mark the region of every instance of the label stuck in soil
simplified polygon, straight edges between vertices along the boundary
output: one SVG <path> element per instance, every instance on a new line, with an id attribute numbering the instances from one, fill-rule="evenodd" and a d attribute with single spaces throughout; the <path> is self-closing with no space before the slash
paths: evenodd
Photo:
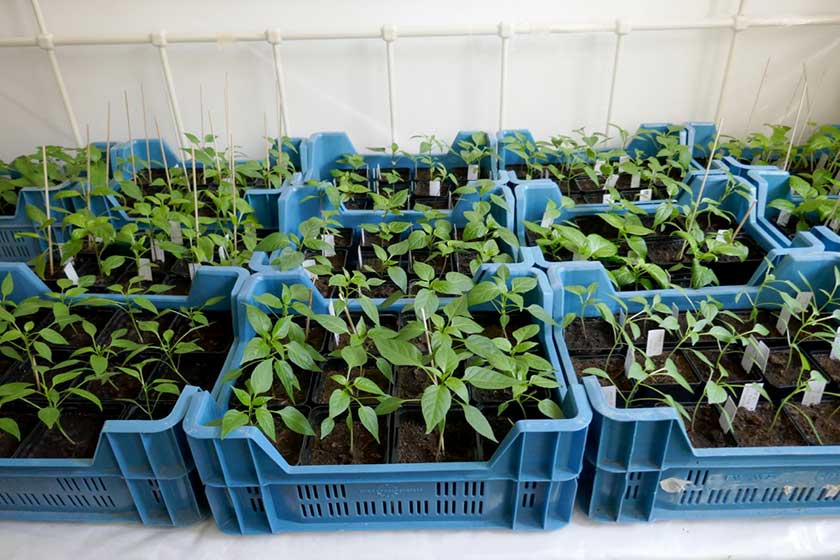
<path id="1" fill-rule="evenodd" d="M 476 164 L 469 164 L 467 172 L 467 180 L 470 181 L 478 180 L 479 176 L 479 166 Z"/>
<path id="2" fill-rule="evenodd" d="M 429 182 L 429 195 L 435 197 L 440 196 L 441 188 L 441 184 L 440 180 L 436 179 Z"/>
<path id="3" fill-rule="evenodd" d="M 756 353 L 752 337 L 748 344 L 743 353 L 741 361 L 741 367 L 745 372 L 749 373 L 755 361 L 755 357 Z"/>
<path id="4" fill-rule="evenodd" d="M 721 428 L 726 434 L 732 430 L 732 423 L 734 420 L 737 410 L 737 406 L 730 396 L 728 397 L 720 415 L 719 422 Z"/>
<path id="5" fill-rule="evenodd" d="M 322 239 L 326 245 L 322 250 L 322 255 L 326 257 L 332 257 L 336 255 L 335 250 L 335 238 L 334 234 L 330 233 L 322 234 Z"/>
<path id="6" fill-rule="evenodd" d="M 188 266 L 189 274 L 192 281 L 195 277 L 197 270 L 201 267 L 201 263 L 188 263 Z"/>
<path id="7" fill-rule="evenodd" d="M 755 357 L 755 363 L 758 367 L 761 372 L 764 373 L 767 367 L 768 362 L 770 354 L 770 350 L 768 346 L 762 341 L 758 342 Z"/>
<path id="8" fill-rule="evenodd" d="M 777 215 L 776 223 L 781 226 L 787 226 L 789 222 L 791 215 L 790 211 L 784 210 L 780 210 L 778 217 Z"/>
<path id="9" fill-rule="evenodd" d="M 624 364 L 624 368 L 625 376 L 629 376 L 630 371 L 632 366 L 635 362 L 635 352 L 633 348 L 629 348 L 625 357 Z"/>
<path id="10" fill-rule="evenodd" d="M 601 388 L 604 395 L 605 399 L 610 407 L 616 407 L 617 389 L 613 384 L 609 386 L 602 386 Z"/>
<path id="11" fill-rule="evenodd" d="M 160 246 L 158 240 L 152 240 L 151 245 L 151 260 L 154 262 L 163 262 L 165 259 L 165 254 L 163 250 Z"/>
<path id="12" fill-rule="evenodd" d="M 761 395 L 760 391 L 763 387 L 763 383 L 749 383 L 744 386 L 739 399 L 738 406 L 739 408 L 743 408 L 749 411 L 755 411 L 756 408 Z"/>
<path id="13" fill-rule="evenodd" d="M 381 168 L 380 164 L 377 164 L 376 169 L 375 175 L 377 180 L 381 180 L 382 178 Z"/>
<path id="14" fill-rule="evenodd" d="M 727 230 L 723 229 L 719 230 L 717 230 L 715 240 L 719 243 L 725 243 L 726 241 L 726 236 Z"/>
<path id="15" fill-rule="evenodd" d="M 676 303 L 672 303 L 671 308 L 672 314 L 678 321 L 680 312 L 678 305 Z"/>
<path id="16" fill-rule="evenodd" d="M 183 236 L 180 222 L 173 220 L 169 220 L 170 230 L 170 238 L 172 242 L 178 245 L 183 245 Z"/>
<path id="17" fill-rule="evenodd" d="M 619 175 L 615 174 L 611 174 L 608 178 L 605 185 L 606 188 L 614 188 L 616 185 L 618 181 L 619 177 Z"/>
<path id="18" fill-rule="evenodd" d="M 227 254 L 225 249 L 223 246 L 219 246 L 218 249 L 218 254 L 220 262 L 224 262 L 227 258 Z"/>
<path id="19" fill-rule="evenodd" d="M 543 214 L 540 224 L 542 228 L 548 228 L 552 225 L 553 221 L 551 217 L 546 213 Z"/>
<path id="20" fill-rule="evenodd" d="M 361 229 L 360 236 L 361 234 L 361 238 L 360 245 L 362 246 L 366 245 L 366 239 L 365 235 L 366 233 L 364 229 Z"/>
<path id="21" fill-rule="evenodd" d="M 654 357 L 662 354 L 664 345 L 665 331 L 664 329 L 652 329 L 647 333 L 646 354 L 649 357 Z"/>
<path id="22" fill-rule="evenodd" d="M 601 170 L 602 166 L 606 163 L 604 160 L 596 160 L 594 166 L 594 171 L 597 175 L 601 176 Z"/>
<path id="23" fill-rule="evenodd" d="M 336 316 L 336 311 L 334 306 L 334 302 L 331 298 L 328 305 L 328 313 L 333 316 Z"/>
<path id="24" fill-rule="evenodd" d="M 608 194 L 608 193 L 603 195 L 602 199 L 602 203 L 605 204 L 612 204 L 613 200 L 611 194 Z"/>
<path id="25" fill-rule="evenodd" d="M 144 280 L 149 281 L 153 281 L 151 263 L 150 259 L 140 258 L 138 261 L 138 275 Z"/>
<path id="26" fill-rule="evenodd" d="M 793 312 L 800 313 L 804 310 L 812 298 L 814 292 L 806 291 L 798 294 L 796 298 L 797 305 L 797 309 L 792 310 L 787 307 L 781 309 L 776 325 L 776 328 L 780 334 L 786 334 L 791 317 Z"/>
<path id="27" fill-rule="evenodd" d="M 363 266 L 363 259 L 362 254 L 361 245 L 357 245 L 357 270 L 361 270 Z"/>
<path id="28" fill-rule="evenodd" d="M 647 188 L 649 189 L 642 189 L 639 194 L 639 201 L 644 202 L 653 200 L 652 199 L 652 189 Z"/>
<path id="29" fill-rule="evenodd" d="M 823 153 L 819 159 L 817 164 L 816 169 L 824 169 L 828 161 L 828 155 L 829 154 Z"/>
<path id="30" fill-rule="evenodd" d="M 835 334 L 834 338 L 832 342 L 830 356 L 829 356 L 831 360 L 840 360 L 840 327 L 838 327 Z"/>
<path id="31" fill-rule="evenodd" d="M 79 277 L 74 265 L 72 258 L 63 266 L 63 270 L 66 277 L 75 285 L 79 285 Z"/>
<path id="32" fill-rule="evenodd" d="M 819 405 L 822 399 L 825 389 L 827 383 L 825 379 L 813 379 L 808 381 L 806 389 L 803 395 L 802 402 L 802 406 L 812 406 Z"/>
<path id="33" fill-rule="evenodd" d="M 302 262 L 302 266 L 305 272 L 313 282 L 313 283 L 317 280 L 318 276 L 314 273 L 308 270 L 308 267 L 314 266 L 318 263 L 313 259 L 306 259 Z"/>

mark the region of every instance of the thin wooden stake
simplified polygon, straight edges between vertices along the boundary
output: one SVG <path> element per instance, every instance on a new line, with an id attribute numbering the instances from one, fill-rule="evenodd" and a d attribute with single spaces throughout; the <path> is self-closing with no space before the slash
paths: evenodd
<path id="1" fill-rule="evenodd" d="M 208 118 L 211 135 L 213 139 L 214 159 L 216 167 L 217 175 L 217 182 L 221 183 L 221 165 L 219 157 L 217 139 L 214 131 L 214 127 L 212 117 L 212 113 L 208 111 Z"/>
<path id="2" fill-rule="evenodd" d="M 686 222 L 686 226 L 690 227 L 692 220 L 696 219 L 696 215 L 698 211 L 707 182 L 710 171 L 718 145 L 724 120 L 722 117 L 717 126 L 717 130 L 712 149 L 709 156 L 705 172 L 696 198 Z M 684 240 L 679 255 L 679 260 L 682 260 L 688 242 Z"/>
<path id="3" fill-rule="evenodd" d="M 767 77 L 768 71 L 770 64 L 772 58 L 768 57 L 765 66 L 760 83 L 757 90 L 755 99 L 750 112 L 747 123 L 747 128 L 746 132 L 749 133 L 751 132 L 752 121 L 759 102 L 760 97 Z"/>
<path id="4" fill-rule="evenodd" d="M 143 122 L 143 126 L 146 150 L 146 163 L 149 183 L 153 182 L 152 173 L 152 169 L 150 151 L 150 143 L 148 131 L 145 94 L 143 85 L 141 82 L 140 86 Z"/>
<path id="5" fill-rule="evenodd" d="M 758 200 L 754 198 L 750 206 L 734 232 L 733 235 L 733 242 L 737 236 L 745 223 L 752 212 Z"/>
<path id="6" fill-rule="evenodd" d="M 106 190 L 109 185 L 110 171 L 110 155 L 111 121 L 111 106 L 110 101 L 107 103 L 106 126 L 106 159 L 105 178 L 105 182 Z"/>
<path id="7" fill-rule="evenodd" d="M 154 119 L 159 145 L 160 151 L 161 151 L 167 186 L 169 191 L 172 192 L 172 187 L 170 173 L 165 151 L 163 147 L 161 134 L 158 120 L 155 115 Z"/>
<path id="8" fill-rule="evenodd" d="M 132 177 L 136 182 L 136 167 L 132 134 L 130 114 L 128 98 L 127 94 L 127 90 L 124 90 L 124 98 L 127 122 L 127 128 L 131 162 L 132 168 Z"/>
<path id="9" fill-rule="evenodd" d="M 202 150 L 206 149 L 205 148 L 205 139 L 204 116 L 204 105 L 203 86 L 201 83 L 199 86 L 200 90 L 199 93 L 200 101 L 200 128 L 201 136 L 200 141 Z M 202 165 L 202 177 L 203 183 L 206 187 L 207 182 L 206 175 L 206 169 L 204 165 Z"/>
<path id="10" fill-rule="evenodd" d="M 199 214 L 198 205 L 197 182 L 196 167 L 195 148 L 193 145 L 192 150 L 192 180 L 194 204 L 195 235 L 196 243 L 197 244 L 200 235 L 199 230 Z"/>
<path id="11" fill-rule="evenodd" d="M 237 220 L 237 193 L 235 169 L 235 146 L 233 140 L 233 136 L 232 125 L 230 115 L 230 90 L 228 73 L 225 73 L 225 88 L 224 92 L 225 108 L 225 126 L 228 134 L 229 150 L 229 165 L 231 188 L 232 203 L 233 243 L 233 250 L 236 254 L 238 245 L 237 234 L 238 225 Z"/>
<path id="12" fill-rule="evenodd" d="M 88 211 L 91 212 L 91 192 L 92 188 L 91 161 L 90 136 L 90 130 L 89 125 L 86 125 L 86 179 L 86 206 Z"/>
<path id="13" fill-rule="evenodd" d="M 802 111 L 808 88 L 807 75 L 803 75 L 804 82 L 802 95 L 799 104 L 791 133 L 791 136 L 787 152 L 784 163 L 783 169 L 788 170 L 791 155 Z M 803 73 L 804 71 L 804 65 L 803 67 Z"/>
<path id="14" fill-rule="evenodd" d="M 44 178 L 44 190 L 46 214 L 48 227 L 47 228 L 48 251 L 49 261 L 50 275 L 54 276 L 55 272 L 54 267 L 53 242 L 52 233 L 51 214 L 49 190 L 48 168 L 47 163 L 46 146 L 42 144 L 42 163 Z"/>
<path id="15" fill-rule="evenodd" d="M 421 315 L 424 327 L 424 331 L 428 347 L 427 350 L 430 354 L 432 351 L 432 345 L 430 337 L 428 330 L 428 324 L 425 309 L 421 308 Z"/>
<path id="16" fill-rule="evenodd" d="M 310 315 L 307 315 L 306 319 L 305 330 L 305 337 L 308 341 L 310 330 Z M 309 289 L 308 304 L 308 308 L 311 309 L 312 307 L 313 298 L 314 294 L 314 290 L 311 288 Z"/>
<path id="17" fill-rule="evenodd" d="M 270 189 L 270 155 L 271 143 L 268 135 L 267 114 L 268 113 L 264 112 L 264 136 L 266 144 L 265 163 L 265 187 Z"/>

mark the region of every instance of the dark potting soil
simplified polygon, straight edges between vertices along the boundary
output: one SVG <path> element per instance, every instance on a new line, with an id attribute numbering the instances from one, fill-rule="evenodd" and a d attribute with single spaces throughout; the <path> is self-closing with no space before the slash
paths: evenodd
<path id="1" fill-rule="evenodd" d="M 326 414 L 322 411 L 316 411 L 309 420 L 319 436 L 308 439 L 308 448 L 302 459 L 302 464 L 315 465 L 358 464 L 375 464 L 384 463 L 386 458 L 386 446 L 377 442 L 358 420 L 353 421 L 353 435 L 354 445 L 351 451 L 350 434 L 346 422 L 343 417 L 336 422 L 333 430 L 326 438 L 320 439 L 320 422 Z M 387 423 L 383 417 L 378 417 L 380 441 L 387 441 Z"/>
<path id="2" fill-rule="evenodd" d="M 840 361 L 830 359 L 830 352 L 812 352 L 809 354 L 819 367 L 827 376 L 827 378 L 835 383 L 840 384 Z"/>
<path id="3" fill-rule="evenodd" d="M 697 383 L 697 379 L 688 361 L 681 351 L 677 351 L 671 353 L 665 352 L 657 356 L 650 358 L 657 369 L 664 368 L 666 360 L 670 358 L 676 367 L 678 371 L 689 384 Z M 678 383 L 672 377 L 665 375 L 654 375 L 647 378 L 645 382 L 647 384 L 660 385 L 665 384 L 669 385 Z M 642 356 L 637 356 L 637 361 L 642 364 L 643 361 Z"/>
<path id="4" fill-rule="evenodd" d="M 297 465 L 300 461 L 301 453 L 304 439 L 302 435 L 295 432 L 287 428 L 279 415 L 274 415 L 275 439 L 272 444 L 290 465 Z"/>
<path id="5" fill-rule="evenodd" d="M 101 429 L 108 415 L 90 414 L 68 411 L 64 411 L 60 418 L 61 425 L 66 433 L 70 440 L 65 437 L 57 427 L 50 430 L 43 425 L 39 427 L 37 434 L 33 434 L 24 448 L 20 450 L 19 457 L 24 458 L 86 458 L 93 457 L 98 442 Z M 121 412 L 111 411 L 112 417 L 118 417 Z"/>
<path id="6" fill-rule="evenodd" d="M 426 180 L 418 181 L 414 188 L 413 194 L 415 197 L 429 199 L 437 198 L 442 199 L 446 202 L 449 192 L 449 186 L 442 182 L 440 186 L 439 193 L 436 195 L 430 195 L 430 184 L 427 178 Z"/>
<path id="7" fill-rule="evenodd" d="M 790 349 L 781 349 L 771 348 L 767 366 L 764 372 L 764 376 L 769 383 L 776 387 L 787 387 L 796 385 L 799 377 L 802 373 L 801 362 L 799 355 L 795 350 L 792 354 Z M 807 371 L 803 375 L 808 376 Z"/>
<path id="8" fill-rule="evenodd" d="M 810 445 L 836 445 L 840 444 L 840 401 L 828 401 L 814 406 L 800 406 L 794 407 L 786 404 L 785 411 Z"/>
<path id="9" fill-rule="evenodd" d="M 77 348 L 90 345 L 91 340 L 89 336 L 84 330 L 80 322 L 73 323 L 68 325 L 63 328 L 58 328 L 58 325 L 52 325 L 55 319 L 51 312 L 48 317 L 41 323 L 40 328 L 45 328 L 51 325 L 53 329 L 59 332 L 67 341 L 69 347 Z M 77 315 L 95 326 L 97 334 L 102 333 L 105 327 L 115 314 L 115 308 L 104 307 L 72 307 L 71 314 Z"/>
<path id="10" fill-rule="evenodd" d="M 720 413 L 716 406 L 704 404 L 697 409 L 697 413 L 693 416 L 693 420 L 682 419 L 693 448 L 711 448 L 732 447 L 736 447 L 736 442 L 730 433 L 724 433 L 720 426 L 719 421 Z M 693 413 L 694 406 L 686 405 L 686 409 L 689 414 Z"/>
<path id="11" fill-rule="evenodd" d="M 395 375 L 394 392 L 395 396 L 402 399 L 419 399 L 429 383 L 429 376 L 422 370 L 409 367 L 398 367 Z"/>
<path id="12" fill-rule="evenodd" d="M 171 366 L 165 361 L 161 363 L 157 376 L 175 381 L 184 381 L 188 384 L 206 390 L 211 390 L 220 374 L 227 357 L 227 353 L 196 352 L 177 355 L 174 358 L 178 373 L 172 371 Z"/>
<path id="13" fill-rule="evenodd" d="M 767 328 L 769 332 L 767 338 L 786 338 L 776 328 L 777 316 L 777 312 L 766 309 L 759 309 L 755 319 L 751 319 L 752 310 L 746 311 L 736 311 L 732 312 L 741 320 L 739 321 L 729 316 L 722 316 L 720 321 L 735 327 L 740 332 L 745 332 L 752 329 L 757 323 Z M 793 326 L 795 319 L 792 319 L 790 325 Z M 760 339 L 766 337 L 755 337 Z"/>
<path id="14" fill-rule="evenodd" d="M 209 312 L 203 312 L 209 323 L 206 325 L 195 325 L 200 328 L 189 336 L 188 340 L 195 342 L 206 352 L 223 352 L 229 349 L 233 341 L 233 331 L 232 320 L 230 312 Z M 186 329 L 190 327 L 186 320 L 180 320 L 183 324 L 179 325 L 180 329 Z"/>
<path id="15" fill-rule="evenodd" d="M 425 423 L 421 414 L 414 412 L 406 412 L 399 416 L 394 455 L 394 463 L 456 462 L 477 460 L 478 443 L 475 432 L 463 418 L 454 415 L 447 417 L 444 435 L 444 453 L 438 454 L 439 435 L 436 429 L 426 435 Z"/>
<path id="16" fill-rule="evenodd" d="M 146 344 L 156 344 L 157 340 L 154 334 L 150 332 L 142 330 L 139 332 L 136 330 L 129 314 L 125 312 L 120 312 L 115 314 L 106 327 L 106 331 L 101 338 L 101 343 L 107 343 L 110 339 L 111 334 L 120 329 L 126 330 L 122 337 L 135 342 Z M 138 324 L 143 321 L 157 320 L 159 327 L 158 331 L 161 335 L 168 329 L 173 326 L 174 316 L 166 314 L 156 318 L 144 312 L 135 312 L 134 317 Z M 176 337 L 180 334 L 176 331 Z"/>
<path id="17" fill-rule="evenodd" d="M 719 351 L 703 351 L 708 360 L 714 365 L 719 366 L 715 368 L 714 375 L 715 380 L 718 380 L 724 372 L 727 374 L 726 381 L 730 383 L 739 383 L 760 381 L 761 377 L 756 368 L 752 368 L 750 372 L 745 372 L 740 363 L 742 354 L 737 352 L 728 352 L 721 357 Z M 709 380 L 711 368 L 699 358 L 692 353 L 687 353 L 687 357 L 694 367 L 702 382 Z M 718 358 L 720 357 L 720 361 L 718 365 Z"/>
<path id="18" fill-rule="evenodd" d="M 0 431 L 0 458 L 10 458 L 34 428 L 38 421 L 37 417 L 33 414 L 28 413 L 8 414 L 4 412 L 2 417 L 6 418 L 10 418 L 16 421 L 21 437 L 20 441 L 12 435 L 4 431 Z"/>
<path id="19" fill-rule="evenodd" d="M 328 404 L 330 396 L 335 389 L 339 389 L 340 385 L 330 377 L 334 375 L 338 375 L 345 376 L 347 368 L 339 367 L 332 363 L 328 363 L 321 373 L 312 398 L 314 403 L 319 404 Z M 390 392 L 390 382 L 374 367 L 365 367 L 363 376 L 373 381 L 387 394 Z M 350 374 L 351 383 L 361 375 L 357 367 Z M 360 392 L 359 397 L 364 401 L 372 398 L 373 396 L 366 393 Z"/>
<path id="20" fill-rule="evenodd" d="M 610 376 L 612 383 L 608 380 L 602 377 L 598 377 L 601 386 L 607 386 L 614 385 L 625 394 L 631 390 L 632 384 L 628 378 L 624 375 L 624 356 L 613 356 L 607 362 L 606 355 L 601 355 L 597 356 L 571 356 L 572 365 L 579 379 L 591 375 L 584 372 L 588 368 L 599 368 L 605 371 Z"/>
<path id="21" fill-rule="evenodd" d="M 323 350 L 327 334 L 325 329 L 315 320 L 309 320 L 309 329 L 307 332 L 307 323 L 306 318 L 300 317 L 295 317 L 293 320 L 304 332 L 306 343 L 319 352 Z"/>
<path id="22" fill-rule="evenodd" d="M 456 199 L 453 198 L 450 206 L 449 197 L 419 197 L 411 196 L 411 209 L 422 211 L 428 208 L 439 210 L 446 210 L 455 205 Z"/>
<path id="23" fill-rule="evenodd" d="M 306 402 L 312 384 L 315 378 L 315 373 L 307 371 L 301 371 L 293 368 L 301 388 L 294 389 L 293 400 L 288 394 L 280 380 L 275 374 L 270 391 L 274 399 L 270 406 L 280 405 L 281 406 L 291 404 L 300 404 Z M 234 395 L 231 399 L 235 399 Z"/>
<path id="24" fill-rule="evenodd" d="M 796 428 L 786 414 L 780 414 L 774 426 L 773 422 L 775 410 L 770 403 L 760 403 L 754 412 L 743 409 L 738 409 L 733 422 L 733 432 L 739 447 L 788 446 L 798 446 L 803 444 L 803 440 Z"/>
<path id="25" fill-rule="evenodd" d="M 489 338 L 505 337 L 505 331 L 512 338 L 512 333 L 523 326 L 538 323 L 528 312 L 515 312 L 508 315 L 510 319 L 504 330 L 503 330 L 499 321 L 500 317 L 497 313 L 475 312 L 472 315 L 474 321 L 481 325 L 485 325 L 483 335 Z"/>
<path id="26" fill-rule="evenodd" d="M 103 402 L 115 401 L 117 399 L 132 399 L 136 397 L 141 390 L 142 386 L 139 381 L 130 376 L 116 372 L 111 375 L 107 381 L 90 381 L 83 388 L 94 394 Z"/>
<path id="27" fill-rule="evenodd" d="M 612 327 L 604 320 L 600 318 L 590 317 L 583 319 L 583 325 L 579 318 L 575 320 L 564 329 L 564 339 L 570 354 L 588 353 L 594 350 L 608 350 L 613 347 L 615 340 Z"/>

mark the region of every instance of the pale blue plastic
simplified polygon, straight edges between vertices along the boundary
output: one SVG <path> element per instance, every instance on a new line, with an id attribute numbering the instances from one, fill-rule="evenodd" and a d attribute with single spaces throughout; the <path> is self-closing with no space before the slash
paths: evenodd
<path id="1" fill-rule="evenodd" d="M 556 396 L 567 418 L 560 420 L 524 420 L 517 422 L 488 462 L 314 466 L 290 466 L 257 427 L 238 428 L 222 440 L 219 427 L 206 425 L 226 410 L 231 388 L 223 386 L 215 403 L 207 393 L 194 400 L 184 426 L 216 522 L 222 531 L 235 534 L 256 534 L 287 531 L 366 529 L 477 528 L 501 527 L 524 530 L 552 529 L 564 526 L 571 517 L 590 413 L 579 384 L 569 392 L 564 381 Z M 239 304 L 254 303 L 254 297 L 265 292 L 278 293 L 283 284 L 304 282 L 305 275 L 295 272 L 252 275 L 239 297 Z M 551 290 L 543 273 L 523 266 L 510 268 L 513 275 L 535 275 L 540 285 L 526 299 L 551 307 Z M 559 365 L 551 340 L 550 329 L 543 329 L 540 335 L 552 364 Z M 254 334 L 240 312 L 241 344 Z M 313 302 L 314 311 L 326 312 L 327 302 L 316 291 Z"/>
<path id="2" fill-rule="evenodd" d="M 43 187 L 25 187 L 19 190 L 17 203 L 14 215 L 8 216 L 0 216 L 0 262 L 27 262 L 45 251 L 48 243 L 39 239 L 28 237 L 18 237 L 19 233 L 40 233 L 40 228 L 26 216 L 26 206 L 33 206 L 45 213 L 46 203 Z M 53 200 L 53 196 L 73 187 L 69 182 L 50 188 L 50 207 L 53 217 L 60 222 L 65 212 L 70 210 L 71 205 L 70 199 Z M 59 222 L 52 227 L 54 242 L 60 242 L 63 238 L 63 232 Z"/>
<path id="3" fill-rule="evenodd" d="M 17 520 L 80 522 L 104 521 L 166 526 L 188 525 L 207 517 L 206 503 L 182 427 L 182 421 L 194 397 L 206 393 L 195 387 L 185 387 L 168 417 L 158 420 L 109 420 L 105 422 L 94 456 L 90 459 L 0 459 L 0 519 Z M 189 296 L 145 296 L 160 308 L 190 307 L 204 304 L 210 297 L 225 296 L 209 310 L 230 310 L 236 327 L 235 298 L 248 276 L 244 269 L 232 267 L 205 267 L 198 270 Z M 19 263 L 0 263 L 0 279 L 11 273 L 14 281 L 13 300 L 46 294 L 49 290 L 26 265 Z M 109 294 L 96 296 L 124 300 L 121 296 Z M 226 370 L 232 359 L 232 351 L 227 358 Z"/>
<path id="4" fill-rule="evenodd" d="M 333 179 L 331 171 L 342 167 L 336 161 L 346 154 L 359 154 L 346 132 L 320 132 L 314 134 L 305 142 L 306 148 L 302 152 L 305 158 L 303 181 L 329 181 Z M 427 164 L 419 163 L 415 164 L 408 156 L 398 155 L 393 159 L 390 154 L 374 153 L 363 153 L 364 161 L 372 171 L 378 164 L 383 168 L 403 167 L 408 168 L 428 168 Z M 463 160 L 456 154 L 450 151 L 442 154 L 432 154 L 434 159 L 442 163 L 448 169 L 459 166 L 465 166 Z M 480 161 L 480 169 L 490 170 L 490 177 L 494 179 L 498 178 L 496 163 L 491 156 Z M 471 140 L 471 136 L 479 131 L 459 131 L 451 145 L 451 150 L 458 151 L 458 142 Z M 486 133 L 490 154 L 495 153 L 495 139 L 492 134 Z"/>
<path id="5" fill-rule="evenodd" d="M 840 446 L 766 447 L 709 449 L 693 448 L 678 413 L 670 407 L 623 409 L 609 406 L 596 377 L 589 376 L 582 380 L 593 412 L 581 482 L 580 502 L 591 518 L 598 521 L 615 522 L 762 516 L 840 515 L 840 502 L 835 487 L 840 481 Z M 803 276 L 821 298 L 820 289 L 833 289 L 835 268 L 840 265 L 840 255 L 832 253 L 787 254 L 773 271 L 779 281 L 789 280 L 804 289 Z M 756 300 L 761 307 L 778 309 L 781 300 L 776 292 L 753 285 L 739 288 L 713 288 L 668 295 L 662 299 L 668 305 L 675 304 L 682 310 L 693 308 L 709 294 L 729 309 L 746 309 Z M 566 286 L 604 282 L 603 275 L 587 263 L 565 263 L 552 266 L 549 275 L 555 294 L 555 317 L 581 312 L 578 298 L 564 290 Z M 648 299 L 660 292 L 618 293 L 600 289 L 596 298 L 617 311 L 619 298 L 633 311 L 640 307 L 629 298 L 641 295 Z M 560 329 L 555 336 L 562 365 L 570 387 L 580 382 L 574 370 Z M 583 314 L 592 315 L 596 313 L 590 306 Z"/>

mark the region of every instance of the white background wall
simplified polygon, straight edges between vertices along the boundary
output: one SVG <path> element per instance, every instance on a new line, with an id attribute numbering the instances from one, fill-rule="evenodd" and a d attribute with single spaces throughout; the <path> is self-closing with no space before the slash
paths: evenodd
<path id="1" fill-rule="evenodd" d="M 420 2 L 389 0 L 178 0 L 41 0 L 48 30 L 57 35 L 144 33 L 160 30 L 191 32 L 260 31 L 270 27 L 299 31 L 375 28 L 387 23 L 397 26 L 513 22 L 609 22 L 617 18 L 666 20 L 730 16 L 737 11 L 738 0 L 427 0 Z M 434 133 L 449 140 L 457 129 L 497 129 L 500 40 L 496 37 L 469 38 L 401 39 L 396 43 L 397 139 L 408 147 L 410 135 Z M 299 136 L 322 130 L 347 130 L 358 149 L 388 142 L 385 48 L 382 40 L 286 42 L 282 47 L 287 87 L 290 133 Z M 528 127 L 540 138 L 580 127 L 604 128 L 615 38 L 613 34 L 516 36 L 511 43 L 507 127 Z M 727 30 L 632 33 L 626 37 L 618 79 L 613 121 L 627 129 L 649 121 L 712 120 L 731 32 Z M 740 35 L 724 112 L 726 132 L 742 134 L 766 60 L 772 58 L 769 75 L 754 123 L 793 121 L 802 62 L 807 63 L 814 121 L 840 121 L 839 26 L 747 30 Z M 235 139 L 250 155 L 261 157 L 264 112 L 273 131 L 276 122 L 271 47 L 266 43 L 173 45 L 168 48 L 186 130 L 199 131 L 199 85 L 204 87 L 207 109 L 212 111 L 218 133 L 223 121 L 223 88 L 225 72 L 231 79 Z M 150 45 L 110 47 L 59 47 L 57 53 L 82 132 L 90 125 L 92 139 L 104 139 L 106 102 L 112 103 L 112 136 L 118 140 L 127 137 L 123 90 L 128 90 L 135 137 L 143 133 L 139 89 L 143 83 L 151 116 L 157 115 L 168 139 L 174 139 L 158 52 Z M 0 89 L 0 159 L 15 156 L 42 143 L 75 144 L 45 53 L 37 48 L 0 48 L 3 79 Z M 745 15 L 816 15 L 840 13 L 838 0 L 746 0 Z M 35 35 L 38 31 L 29 0 L 7 0 L 0 5 L 0 36 Z"/>

